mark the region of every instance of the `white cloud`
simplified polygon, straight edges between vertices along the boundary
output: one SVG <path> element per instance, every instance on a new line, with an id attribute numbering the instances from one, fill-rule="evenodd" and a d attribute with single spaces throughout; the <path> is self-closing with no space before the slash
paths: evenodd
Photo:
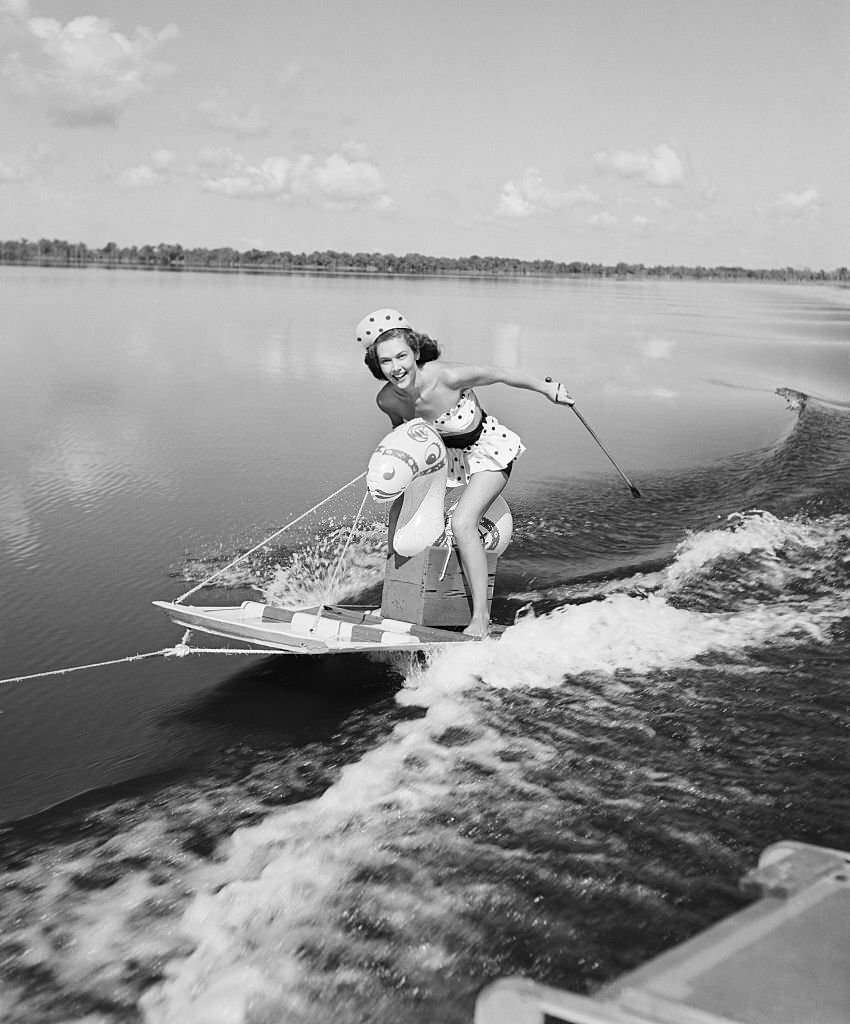
<path id="1" fill-rule="evenodd" d="M 198 104 L 198 111 L 203 121 L 214 129 L 242 137 L 259 136 L 267 133 L 270 125 L 260 105 L 256 103 L 243 103 L 232 97 L 225 89 L 218 89 L 214 95 Z"/>
<path id="2" fill-rule="evenodd" d="M 204 189 L 234 198 L 272 197 L 287 200 L 297 198 L 319 203 L 327 208 L 366 207 L 382 211 L 393 209 L 395 204 L 388 194 L 380 171 L 374 163 L 364 159 L 352 159 L 340 153 L 333 153 L 320 163 L 309 153 L 293 159 L 282 156 L 267 157 L 258 164 L 252 164 L 243 156 L 228 148 L 203 150 L 199 157 L 199 170 Z"/>
<path id="3" fill-rule="evenodd" d="M 684 167 L 682 161 L 674 149 L 666 143 L 661 143 L 651 151 L 629 151 L 619 150 L 598 152 L 593 159 L 599 169 L 626 178 L 638 178 L 656 187 L 670 187 L 680 185 L 684 177 Z"/>
<path id="4" fill-rule="evenodd" d="M 607 228 L 616 226 L 619 222 L 616 216 L 607 211 L 603 211 L 589 217 L 586 222 L 592 226 L 602 228 Z"/>
<path id="5" fill-rule="evenodd" d="M 518 181 L 509 181 L 503 186 L 496 211 L 497 216 L 509 218 L 519 218 L 538 213 L 546 213 L 579 204 L 594 204 L 600 201 L 599 196 L 583 185 L 571 190 L 555 190 L 546 186 L 538 169 L 529 166 Z"/>
<path id="6" fill-rule="evenodd" d="M 201 173 L 204 189 L 232 197 L 250 197 L 279 196 L 287 192 L 291 162 L 286 157 L 268 157 L 258 165 L 251 165 L 239 154 L 225 148 L 203 150 L 200 155 Z"/>
<path id="7" fill-rule="evenodd" d="M 130 189 L 152 187 L 160 184 L 166 179 L 149 165 L 139 165 L 134 167 L 127 168 L 120 172 L 117 178 L 117 182 L 120 187 Z"/>
<path id="8" fill-rule="evenodd" d="M 16 49 L 7 56 L 2 69 L 4 75 L 19 92 L 43 102 L 53 120 L 70 125 L 113 124 L 130 101 L 151 90 L 154 80 L 171 70 L 155 58 L 162 44 L 179 34 L 175 25 L 169 25 L 157 32 L 138 26 L 132 39 L 115 30 L 109 20 L 93 16 L 78 17 L 64 24 L 52 18 L 36 17 L 26 19 L 27 4 L 4 0 L 7 10 L 18 15 Z"/>
<path id="9" fill-rule="evenodd" d="M 385 195 L 385 187 L 379 170 L 373 163 L 363 160 L 353 160 L 339 154 L 331 154 L 322 164 L 315 168 L 315 174 L 321 195 L 329 202 L 344 204 L 373 200 Z"/>
<path id="10" fill-rule="evenodd" d="M 535 212 L 535 205 L 523 195 L 522 191 L 513 181 L 509 181 L 503 187 L 496 212 L 497 216 L 517 218 L 530 215 Z"/>
<path id="11" fill-rule="evenodd" d="M 808 188 L 798 192 L 784 192 L 772 202 L 758 208 L 759 212 L 788 217 L 797 218 L 817 215 L 820 211 L 820 199 L 818 191 L 814 188 Z"/>
<path id="12" fill-rule="evenodd" d="M 228 147 L 205 147 L 199 151 L 198 158 L 199 163 L 204 167 L 215 168 L 225 168 L 234 166 L 243 158 Z"/>
<path id="13" fill-rule="evenodd" d="M 170 179 L 170 171 L 177 156 L 171 151 L 163 148 L 152 153 L 149 163 L 127 168 L 118 175 L 117 182 L 122 188 L 147 188 L 161 185 Z"/>

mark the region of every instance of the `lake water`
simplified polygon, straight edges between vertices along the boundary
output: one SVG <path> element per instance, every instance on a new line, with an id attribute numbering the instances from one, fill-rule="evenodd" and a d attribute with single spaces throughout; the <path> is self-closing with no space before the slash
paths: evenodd
<path id="1" fill-rule="evenodd" d="M 636 502 L 575 416 L 526 391 L 481 388 L 484 405 L 521 434 L 527 447 L 505 492 L 515 518 L 515 540 L 500 562 L 493 617 L 508 624 L 525 604 L 536 612 L 495 641 L 449 650 L 425 664 L 357 658 L 158 657 L 0 685 L 0 1017 L 6 1022 L 397 1022 L 468 1022 L 480 987 L 507 973 L 587 991 L 740 906 L 736 883 L 764 846 L 783 837 L 850 848 L 846 784 L 850 634 L 850 291 L 824 287 L 670 282 L 264 277 L 2 267 L 0 348 L 0 676 L 4 679 L 168 649 L 181 635 L 149 602 L 174 598 L 361 472 L 389 424 L 373 405 L 377 384 L 362 365 L 352 328 L 368 309 L 393 305 L 442 342 L 446 358 L 513 365 L 564 380 L 593 428 L 645 496 Z M 309 603 L 325 595 L 338 550 L 364 492 L 359 483 L 204 592 L 199 604 L 256 597 Z M 366 603 L 379 595 L 384 538 L 382 510 L 370 505 L 330 597 Z"/>

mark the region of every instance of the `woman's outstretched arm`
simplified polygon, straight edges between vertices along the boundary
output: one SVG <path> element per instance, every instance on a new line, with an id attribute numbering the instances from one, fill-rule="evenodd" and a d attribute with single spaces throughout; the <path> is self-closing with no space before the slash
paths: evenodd
<path id="1" fill-rule="evenodd" d="M 511 387 L 534 391 L 546 397 L 556 404 L 573 405 L 574 401 L 564 385 L 550 377 L 538 378 L 522 371 L 511 368 L 474 364 L 443 362 L 440 367 L 442 379 L 447 386 L 458 389 L 501 383 Z"/>

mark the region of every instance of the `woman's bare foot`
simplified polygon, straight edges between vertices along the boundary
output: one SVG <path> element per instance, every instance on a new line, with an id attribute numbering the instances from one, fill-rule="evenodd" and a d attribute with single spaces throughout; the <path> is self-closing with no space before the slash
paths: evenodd
<path id="1" fill-rule="evenodd" d="M 469 624 L 463 631 L 464 634 L 478 639 L 484 639 L 489 633 L 489 618 L 483 615 L 474 615 Z"/>

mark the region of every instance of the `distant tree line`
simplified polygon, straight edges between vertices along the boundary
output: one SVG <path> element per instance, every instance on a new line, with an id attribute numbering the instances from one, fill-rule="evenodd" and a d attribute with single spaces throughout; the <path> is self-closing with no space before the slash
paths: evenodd
<path id="1" fill-rule="evenodd" d="M 782 268 L 748 268 L 737 266 L 646 265 L 621 262 L 614 265 L 576 261 L 533 260 L 475 255 L 454 258 L 429 256 L 418 253 L 400 255 L 362 252 L 350 253 L 331 250 L 296 253 L 255 249 L 240 251 L 229 247 L 213 248 L 185 248 L 178 243 L 121 247 L 112 241 L 100 248 L 58 239 L 29 240 L 25 238 L 0 242 L 0 262 L 14 264 L 123 267 L 141 269 L 227 271 L 283 273 L 372 273 L 383 274 L 589 277 L 626 279 L 633 278 L 805 281 L 849 281 L 850 272 L 846 266 L 830 270 L 786 267 Z"/>

